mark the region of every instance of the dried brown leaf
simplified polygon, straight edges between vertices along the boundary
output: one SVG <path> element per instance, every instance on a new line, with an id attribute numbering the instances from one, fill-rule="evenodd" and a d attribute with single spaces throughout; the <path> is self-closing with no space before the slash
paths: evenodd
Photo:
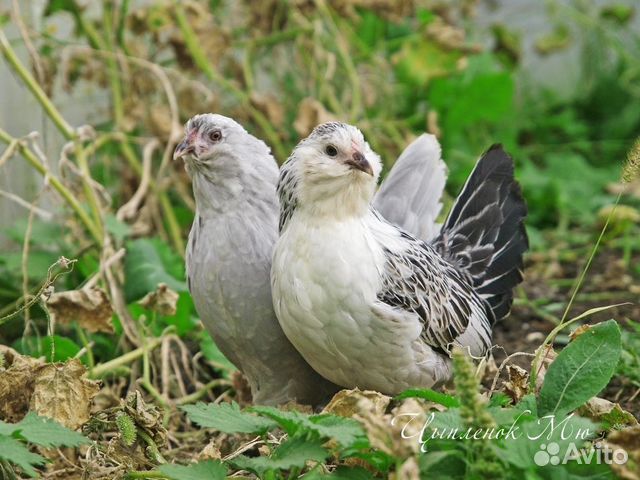
<path id="1" fill-rule="evenodd" d="M 54 323 L 66 325 L 73 321 L 77 321 L 81 327 L 91 332 L 100 332 L 113 333 L 113 327 L 111 320 L 114 311 L 106 293 L 102 290 L 97 288 L 74 290 L 54 293 L 47 301 L 46 304 Z"/>
<path id="2" fill-rule="evenodd" d="M 514 403 L 518 403 L 528 392 L 529 375 L 527 371 L 516 365 L 507 365 L 507 371 L 509 380 L 504 382 L 504 390 L 507 395 L 513 399 Z"/>
<path id="3" fill-rule="evenodd" d="M 33 395 L 30 404 L 30 409 L 34 411 L 39 415 L 52 418 L 68 428 L 75 429 L 89 420 L 92 398 L 98 393 L 99 387 L 98 382 L 93 381 L 86 378 L 86 369 L 78 359 L 72 359 L 65 363 L 53 363 L 42 365 L 35 370 L 35 383 Z"/>
<path id="4" fill-rule="evenodd" d="M 139 304 L 148 309 L 159 313 L 160 315 L 171 316 L 175 315 L 177 310 L 177 302 L 179 298 L 179 294 L 171 289 L 165 283 L 159 283 L 155 291 L 150 292 L 138 301 Z"/>
<path id="5" fill-rule="evenodd" d="M 582 416 L 587 417 L 599 423 L 606 423 L 612 427 L 618 429 L 627 426 L 633 426 L 638 425 L 637 419 L 629 412 L 622 409 L 619 404 L 599 397 L 593 397 L 577 411 Z"/>
<path id="6" fill-rule="evenodd" d="M 326 122 L 331 121 L 336 119 L 335 115 L 326 110 L 324 106 L 318 100 L 308 97 L 301 101 L 298 107 L 298 113 L 294 125 L 295 130 L 301 137 L 305 137 L 319 124 Z"/>
<path id="7" fill-rule="evenodd" d="M 21 355 L 14 350 L 8 347 L 0 345 L 0 352 L 4 359 L 4 365 L 0 370 L 0 420 L 7 421 L 13 423 L 21 420 L 29 410 L 29 405 L 34 389 L 34 371 L 38 369 L 43 363 L 35 358 Z"/>
<path id="8" fill-rule="evenodd" d="M 378 392 L 366 390 L 362 391 L 356 388 L 352 390 L 342 390 L 336 393 L 329 403 L 323 410 L 322 413 L 329 413 L 345 417 L 353 417 L 354 415 L 363 413 L 362 407 L 367 411 L 371 411 L 375 414 L 381 415 L 384 414 L 391 400 L 391 398 Z M 369 401 L 365 403 L 361 403 L 362 398 Z"/>

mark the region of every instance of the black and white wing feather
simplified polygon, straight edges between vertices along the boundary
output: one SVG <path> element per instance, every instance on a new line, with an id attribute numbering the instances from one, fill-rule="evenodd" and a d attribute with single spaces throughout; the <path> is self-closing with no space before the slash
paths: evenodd
<path id="1" fill-rule="evenodd" d="M 514 168 L 513 161 L 500 145 L 494 145 L 480 158 L 458 197 L 439 233 L 432 243 L 433 247 L 462 274 L 466 277 L 480 296 L 488 301 L 497 320 L 508 314 L 512 301 L 512 288 L 522 280 L 523 254 L 528 248 L 528 241 L 524 225 L 527 209 L 518 184 L 514 178 Z"/>
<path id="2" fill-rule="evenodd" d="M 395 309 L 417 315 L 423 324 L 421 339 L 439 353 L 448 353 L 454 344 L 469 347 L 472 355 L 477 356 L 483 355 L 491 345 L 491 324 L 495 321 L 490 306 L 474 292 L 472 287 L 458 270 L 442 258 L 432 247 L 403 231 L 399 231 L 400 241 L 404 248 L 391 250 L 384 247 L 385 261 L 382 282 L 382 288 L 377 297 L 380 302 Z"/>

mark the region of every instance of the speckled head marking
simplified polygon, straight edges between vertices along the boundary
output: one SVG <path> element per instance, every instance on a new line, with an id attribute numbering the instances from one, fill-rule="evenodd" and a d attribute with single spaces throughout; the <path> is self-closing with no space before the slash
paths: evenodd
<path id="1" fill-rule="evenodd" d="M 356 127 L 340 122 L 329 122 L 317 126 L 310 135 L 299 143 L 281 169 L 278 190 L 281 205 L 280 226 L 282 230 L 298 206 L 308 207 L 319 215 L 332 212 L 338 216 L 354 214 L 362 211 L 370 202 L 381 168 L 380 159 L 370 148 L 360 131 Z"/>

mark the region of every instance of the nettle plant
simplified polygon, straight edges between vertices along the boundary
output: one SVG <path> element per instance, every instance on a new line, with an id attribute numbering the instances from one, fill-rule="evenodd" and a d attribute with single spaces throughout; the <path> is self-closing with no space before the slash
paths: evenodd
<path id="1" fill-rule="evenodd" d="M 162 465 L 153 472 L 129 472 L 129 478 L 168 478 L 177 480 L 224 479 L 227 475 L 248 472 L 260 478 L 341 478 L 358 479 L 388 477 L 405 478 L 513 478 L 526 474 L 527 478 L 577 478 L 584 476 L 614 477 L 609 463 L 627 461 L 627 453 L 621 449 L 613 457 L 600 454 L 615 449 L 604 438 L 610 432 L 634 421 L 633 417 L 615 405 L 594 410 L 592 400 L 607 384 L 614 373 L 621 353 L 621 331 L 616 321 L 611 320 L 591 326 L 580 326 L 572 335 L 572 341 L 551 361 L 550 349 L 541 345 L 537 376 L 511 375 L 504 392 L 481 394 L 474 366 L 461 350 L 453 351 L 455 395 L 424 389 L 410 390 L 393 399 L 371 392 L 343 391 L 318 415 L 255 405 L 242 411 L 236 403 L 186 405 L 181 408 L 194 424 L 226 434 L 251 436 L 245 445 L 221 460 L 209 460 L 189 465 Z"/>

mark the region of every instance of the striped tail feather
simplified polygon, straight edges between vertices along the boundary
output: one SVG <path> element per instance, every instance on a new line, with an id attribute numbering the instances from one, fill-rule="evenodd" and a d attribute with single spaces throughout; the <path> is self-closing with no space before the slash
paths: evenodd
<path id="1" fill-rule="evenodd" d="M 524 223 L 527 211 L 519 185 L 514 178 L 514 167 L 512 158 L 504 151 L 501 145 L 493 145 L 479 160 L 463 188 L 433 244 L 436 249 L 465 275 L 474 287 L 477 293 L 489 303 L 496 319 L 502 318 L 509 313 L 513 299 L 513 288 L 522 281 L 523 253 L 529 248 Z"/>

